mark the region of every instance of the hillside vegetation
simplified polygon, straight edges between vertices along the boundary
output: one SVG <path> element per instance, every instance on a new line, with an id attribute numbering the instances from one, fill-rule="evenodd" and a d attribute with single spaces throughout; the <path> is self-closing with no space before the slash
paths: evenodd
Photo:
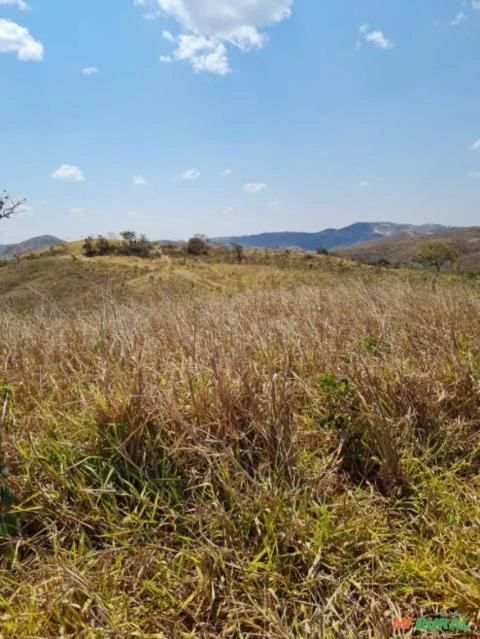
<path id="1" fill-rule="evenodd" d="M 3 492 L 4 525 L 0 564 L 0 633 L 1 637 L 214 639 L 219 638 L 381 639 L 393 636 L 393 618 L 443 613 L 465 614 L 473 630 L 480 607 L 480 509 L 480 435 L 478 421 L 480 402 L 480 290 L 477 282 L 441 277 L 436 292 L 419 276 L 358 266 L 327 256 L 297 257 L 249 255 L 250 264 L 233 264 L 219 254 L 197 259 L 82 258 L 74 245 L 66 253 L 12 262 L 0 269 L 0 383 L 2 452 Z"/>
<path id="2" fill-rule="evenodd" d="M 417 234 L 403 233 L 394 237 L 379 239 L 354 246 L 340 249 L 338 253 L 347 258 L 354 259 L 369 263 L 375 263 L 381 260 L 388 260 L 391 264 L 398 265 L 412 264 L 426 237 Z M 470 227 L 452 231 L 438 236 L 442 241 L 446 241 L 458 248 L 459 257 L 454 266 L 454 270 L 461 272 L 480 270 L 480 227 Z"/>

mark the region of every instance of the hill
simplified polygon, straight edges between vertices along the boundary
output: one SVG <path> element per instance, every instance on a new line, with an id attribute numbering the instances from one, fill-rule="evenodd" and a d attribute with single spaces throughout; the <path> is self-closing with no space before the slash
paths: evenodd
<path id="1" fill-rule="evenodd" d="M 266 256 L 264 251 L 245 250 L 244 263 L 238 264 L 234 251 L 219 246 L 211 248 L 209 254 L 201 258 L 187 256 L 182 246 L 169 247 L 149 258 L 115 255 L 110 255 L 88 258 L 83 255 L 81 241 L 26 254 L 17 259 L 4 262 L 0 269 L 0 304 L 15 311 L 27 311 L 41 306 L 76 312 L 80 309 L 85 312 L 104 307 L 106 300 L 121 302 L 128 300 L 138 302 L 185 297 L 201 297 L 220 294 L 234 294 L 253 289 L 275 288 L 279 286 L 294 286 L 300 282 L 315 284 L 353 269 L 357 272 L 369 271 L 371 267 L 360 267 L 352 262 L 348 266 L 342 258 L 293 252 L 288 256 L 279 251 L 270 251 Z"/>
<path id="2" fill-rule="evenodd" d="M 421 225 L 397 224 L 385 222 L 358 222 L 343 228 L 337 229 L 330 228 L 316 233 L 290 232 L 277 232 L 252 235 L 214 238 L 210 241 L 217 244 L 239 244 L 245 247 L 256 248 L 299 248 L 312 251 L 321 248 L 329 250 L 345 246 L 349 246 L 375 239 L 387 238 L 404 233 L 413 234 L 422 236 L 436 234 L 441 234 L 451 231 L 452 227 L 433 224 Z"/>
<path id="3" fill-rule="evenodd" d="M 31 238 L 19 243 L 4 245 L 0 245 L 0 259 L 8 259 L 28 252 L 51 247 L 62 243 L 62 240 L 54 236 L 48 235 L 44 235 Z"/>
<path id="4" fill-rule="evenodd" d="M 375 263 L 381 260 L 388 260 L 391 264 L 398 265 L 411 263 L 422 244 L 425 237 L 417 234 L 403 233 L 393 237 L 379 239 L 339 250 L 340 254 L 346 258 L 358 260 L 367 263 Z M 459 251 L 460 255 L 455 267 L 462 271 L 480 269 L 480 227 L 467 227 L 453 230 L 442 234 L 440 238 L 455 245 Z"/>

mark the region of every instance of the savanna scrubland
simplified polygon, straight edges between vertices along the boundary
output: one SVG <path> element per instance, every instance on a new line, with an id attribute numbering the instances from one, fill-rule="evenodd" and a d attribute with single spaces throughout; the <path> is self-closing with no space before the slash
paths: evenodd
<path id="1" fill-rule="evenodd" d="M 3 479 L 0 615 L 1 637 L 164 638 L 380 638 L 393 636 L 393 618 L 443 613 L 466 614 L 473 629 L 480 606 L 480 289 L 477 282 L 451 275 L 441 277 L 432 291 L 431 274 L 360 266 L 331 256 L 301 257 L 263 252 L 249 254 L 247 264 L 230 263 L 220 255 L 201 258 L 83 258 L 76 248 L 64 249 L 11 262 L 0 268 L 0 409 Z"/>

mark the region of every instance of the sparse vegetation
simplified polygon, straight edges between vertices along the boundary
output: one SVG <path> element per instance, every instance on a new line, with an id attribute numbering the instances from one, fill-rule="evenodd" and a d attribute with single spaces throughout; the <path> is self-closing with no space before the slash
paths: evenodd
<path id="1" fill-rule="evenodd" d="M 238 244 L 234 244 L 232 248 L 234 252 L 237 263 L 241 264 L 246 260 L 244 248 L 242 245 Z"/>
<path id="2" fill-rule="evenodd" d="M 435 268 L 437 274 L 440 274 L 442 267 L 446 264 L 454 262 L 458 258 L 459 252 L 455 246 L 448 242 L 437 239 L 430 239 L 423 242 L 422 246 L 415 257 L 418 262 L 427 264 Z"/>
<path id="3" fill-rule="evenodd" d="M 187 243 L 186 248 L 187 254 L 195 256 L 200 256 L 208 254 L 209 248 L 207 243 L 204 237 L 197 235 L 190 238 Z"/>
<path id="4" fill-rule="evenodd" d="M 0 220 L 4 219 L 8 219 L 20 211 L 21 206 L 24 204 L 24 200 L 15 200 L 10 197 L 5 190 L 1 196 L 0 194 Z"/>
<path id="5" fill-rule="evenodd" d="M 39 291 L 41 272 L 65 273 L 65 287 L 50 306 L 42 295 L 22 314 L 14 304 L 2 312 L 0 326 L 2 392 L 8 400 L 2 417 L 3 453 L 9 461 L 8 487 L 17 500 L 5 510 L 19 525 L 8 530 L 0 563 L 2 588 L 0 628 L 7 637 L 213 637 L 390 638 L 394 617 L 453 611 L 475 621 L 480 595 L 475 567 L 478 563 L 480 439 L 477 426 L 480 403 L 480 366 L 477 325 L 480 306 L 478 284 L 465 278 L 451 283 L 441 275 L 436 295 L 421 277 L 367 267 L 354 268 L 334 257 L 289 255 L 290 267 L 258 266 L 256 260 L 267 260 L 263 252 L 249 254 L 248 265 L 233 264 L 228 249 L 225 263 L 210 264 L 214 250 L 204 260 L 179 262 L 164 272 L 190 286 L 169 288 L 137 257 L 71 260 L 62 255 L 8 265 L 0 274 L 0 294 L 4 300 L 11 283 L 35 277 Z M 81 274 L 95 302 L 87 306 L 78 286 L 72 287 L 74 273 Z"/>
<path id="6" fill-rule="evenodd" d="M 84 255 L 88 257 L 112 255 L 113 254 L 127 256 L 149 257 L 152 252 L 152 243 L 143 235 L 138 236 L 134 231 L 125 231 L 120 234 L 122 241 L 112 240 L 108 239 L 99 234 L 96 239 L 88 236 L 85 240 L 83 246 Z"/>

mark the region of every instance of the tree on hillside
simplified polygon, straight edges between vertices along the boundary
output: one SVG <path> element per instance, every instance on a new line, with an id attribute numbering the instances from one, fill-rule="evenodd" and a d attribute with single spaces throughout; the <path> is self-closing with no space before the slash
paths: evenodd
<path id="1" fill-rule="evenodd" d="M 188 241 L 186 249 L 188 254 L 196 256 L 205 255 L 208 253 L 209 248 L 204 237 L 198 235 L 190 238 Z"/>
<path id="2" fill-rule="evenodd" d="M 0 219 L 7 219 L 19 212 L 20 207 L 24 202 L 24 200 L 17 200 L 19 201 L 12 200 L 5 190 L 1 196 L 0 194 Z"/>
<path id="3" fill-rule="evenodd" d="M 446 241 L 435 239 L 429 239 L 424 242 L 416 255 L 416 261 L 435 267 L 437 275 L 439 275 L 443 266 L 448 263 L 452 263 L 458 258 L 459 252 L 456 246 Z"/>

